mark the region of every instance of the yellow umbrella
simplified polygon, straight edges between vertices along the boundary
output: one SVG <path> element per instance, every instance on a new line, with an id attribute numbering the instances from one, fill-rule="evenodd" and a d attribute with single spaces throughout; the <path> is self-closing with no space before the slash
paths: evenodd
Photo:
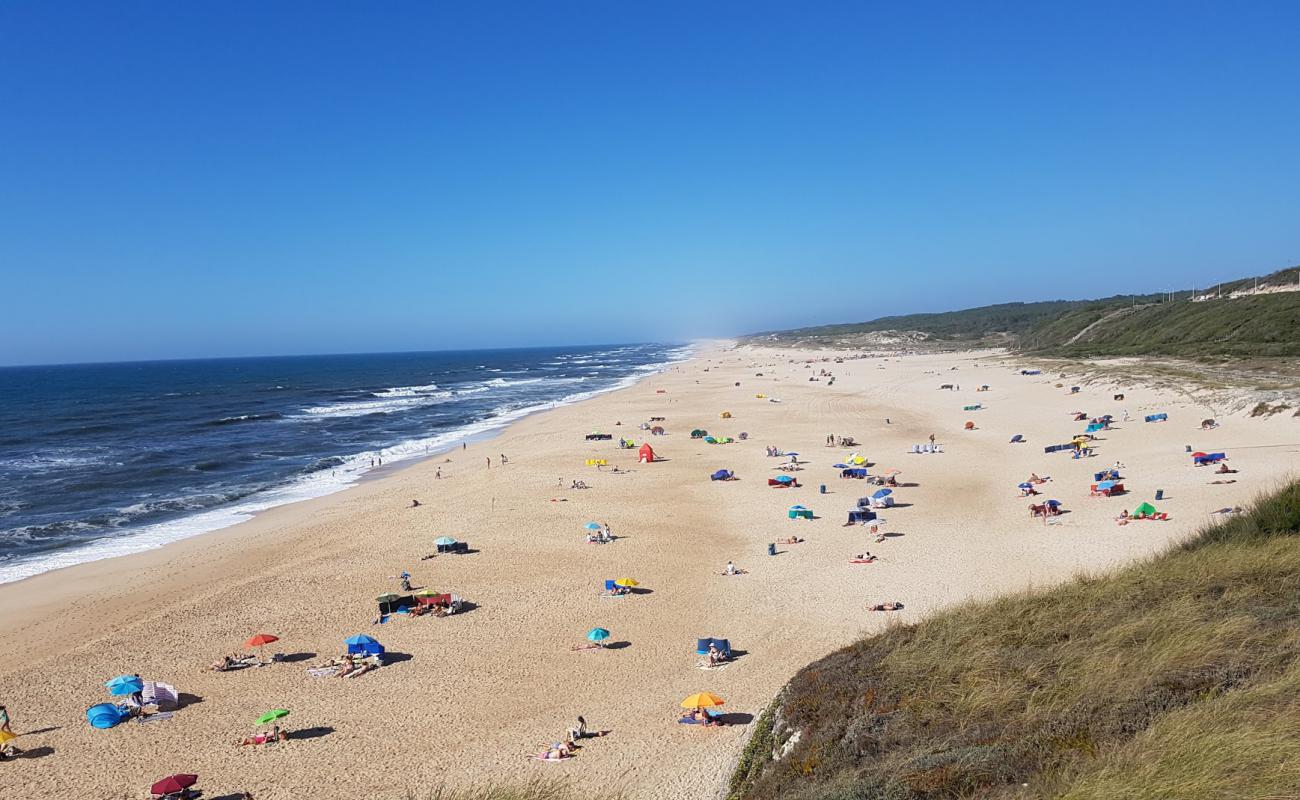
<path id="1" fill-rule="evenodd" d="M 6 731 L 0 730 L 0 744 L 6 743 L 16 738 L 17 738 L 18 734 Z"/>
<path id="2" fill-rule="evenodd" d="M 412 595 L 415 597 L 436 597 L 440 593 L 433 589 L 424 589 Z"/>
<path id="3" fill-rule="evenodd" d="M 688 697 L 681 702 L 681 707 L 689 709 L 699 709 L 724 705 L 724 701 L 720 696 L 707 692 L 699 692 Z"/>
<path id="4" fill-rule="evenodd" d="M 622 587 L 629 588 L 638 586 L 640 584 L 634 579 L 625 577 L 615 580 L 615 585 Z"/>

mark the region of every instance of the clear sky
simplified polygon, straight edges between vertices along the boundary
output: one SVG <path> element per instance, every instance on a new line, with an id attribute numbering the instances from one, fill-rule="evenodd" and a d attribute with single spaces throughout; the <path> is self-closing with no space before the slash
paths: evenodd
<path id="1" fill-rule="evenodd" d="M 841 2 L 298 2 L 13 2 L 0 3 L 0 364 L 227 355 L 370 351 L 681 339 L 1008 301 L 1093 296 L 1205 284 L 1300 263 L 1300 2 Z"/>

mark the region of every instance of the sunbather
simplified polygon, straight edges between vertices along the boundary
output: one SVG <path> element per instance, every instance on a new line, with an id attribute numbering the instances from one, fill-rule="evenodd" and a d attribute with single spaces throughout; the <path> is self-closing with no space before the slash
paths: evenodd
<path id="1" fill-rule="evenodd" d="M 869 610 L 876 611 L 894 611 L 903 609 L 903 604 L 899 602 L 888 602 L 871 606 Z"/>
<path id="2" fill-rule="evenodd" d="M 778 539 L 776 543 L 783 544 L 792 544 L 801 543 L 805 541 L 805 540 L 796 536 L 794 536 L 784 539 Z"/>
<path id="3" fill-rule="evenodd" d="M 867 551 L 866 553 L 853 556 L 852 561 L 859 563 L 874 563 L 878 558 Z"/>

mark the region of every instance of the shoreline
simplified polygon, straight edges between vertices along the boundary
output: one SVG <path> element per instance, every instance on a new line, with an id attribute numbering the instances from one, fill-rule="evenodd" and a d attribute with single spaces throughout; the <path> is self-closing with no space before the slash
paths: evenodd
<path id="1" fill-rule="evenodd" d="M 1233 419 L 1206 435 L 1188 430 L 1200 409 L 1154 391 L 1130 389 L 1130 409 L 1160 404 L 1174 413 L 1164 426 L 1131 424 L 1108 435 L 1101 461 L 1122 457 L 1133 471 L 1131 500 L 1086 498 L 1092 463 L 1042 453 L 1042 445 L 1075 427 L 1066 414 L 1076 403 L 1110 411 L 1106 386 L 1091 387 L 1074 397 L 966 353 L 805 365 L 794 352 L 730 351 L 713 347 L 629 387 L 515 421 L 491 439 L 491 456 L 509 453 L 511 464 L 484 469 L 485 443 L 470 444 L 435 483 L 429 458 L 334 494 L 268 510 L 246 523 L 135 555 L 94 562 L 0 586 L 0 679 L 17 731 L 57 726 L 18 745 L 54 748 L 52 756 L 16 762 L 0 772 L 0 795 L 132 798 L 160 771 L 196 771 L 210 794 L 250 791 L 260 798 L 346 798 L 363 790 L 399 798 L 405 788 L 524 781 L 562 771 L 587 790 L 622 781 L 633 798 L 698 798 L 702 787 L 723 786 L 759 712 L 799 668 L 858 638 L 946 607 L 1136 561 L 1191 533 L 1213 507 L 1243 501 L 1296 464 L 1295 447 L 1247 448 L 1294 440 L 1288 422 Z M 136 671 L 204 699 L 165 722 L 96 732 L 85 724 L 84 708 L 103 700 L 102 676 Z M 884 512 L 887 543 L 868 542 L 865 529 L 844 527 L 844 512 L 866 488 L 829 467 L 848 452 L 824 446 L 827 433 L 854 435 L 878 468 L 903 468 L 898 507 Z M 402 568 L 420 585 L 464 596 L 475 608 L 447 619 L 400 619 L 372 626 L 376 595 L 392 590 Z M 302 667 L 339 652 L 342 638 L 360 631 L 377 637 L 402 658 L 354 682 L 309 678 Z M 309 654 L 304 661 L 237 673 L 213 673 L 205 666 L 255 632 L 275 633 L 283 652 Z M 613 734 L 587 744 L 570 766 L 529 764 L 523 754 L 552 741 L 577 713 Z M 1071 511 L 1052 527 L 1028 522 L 1014 483 L 1030 469 L 1057 475 L 1052 486 Z M 230 746 L 266 708 L 291 708 L 290 728 L 320 735 L 257 753 Z M 645 466 L 613 443 L 583 441 L 591 429 L 628 431 L 651 415 L 667 416 L 668 435 L 650 439 L 664 460 Z M 1214 487 L 1184 462 L 1182 439 L 1239 452 L 1240 484 Z M 722 694 L 739 724 L 705 731 L 675 724 L 679 699 L 698 690 Z M 1112 516 L 1158 487 L 1166 489 L 1171 521 L 1116 528 Z M 802 452 L 801 490 L 770 490 L 766 443 Z M 746 654 L 722 671 L 696 670 L 693 642 L 704 636 L 724 636 Z M 592 626 L 607 627 L 622 646 L 591 654 L 570 650 Z M 441 534 L 467 540 L 476 554 L 421 560 Z M 601 579 L 636 577 L 646 592 L 621 599 L 599 596 Z M 608 522 L 620 540 L 601 547 L 582 541 L 585 520 Z M 695 426 L 750 440 L 715 446 L 688 437 Z M 946 445 L 943 456 L 905 454 L 931 431 Z M 963 405 L 983 401 L 978 431 L 962 432 Z M 935 391 L 954 365 L 968 386 L 962 394 Z M 784 512 L 792 502 L 809 505 L 819 519 L 794 522 Z M 897 615 L 870 614 L 866 602 L 904 600 Z M 872 566 L 846 563 L 847 555 L 869 549 L 882 559 Z M 766 544 L 794 534 L 806 540 L 766 556 Z M 715 484 L 707 476 L 717 468 L 735 469 L 740 481 Z M 835 386 L 806 379 L 822 366 L 836 372 Z M 732 579 L 716 574 L 732 559 L 750 574 Z M 621 473 L 582 466 L 590 457 L 607 458 Z M 1007 432 L 1024 432 L 1032 444 L 1008 446 Z M 589 490 L 564 489 L 575 476 L 588 481 Z M 989 394 L 972 393 L 978 382 L 994 384 Z"/>
<path id="2" fill-rule="evenodd" d="M 607 387 L 574 394 L 545 403 L 515 409 L 427 438 L 434 439 L 446 437 L 446 442 L 425 453 L 403 457 L 379 466 L 366 468 L 341 482 L 325 486 L 322 494 L 311 493 L 306 481 L 269 487 L 232 503 L 152 524 L 118 536 L 107 536 L 50 552 L 38 558 L 21 558 L 0 567 L 0 586 L 20 583 L 42 575 L 59 572 L 83 565 L 150 552 L 196 537 L 222 532 L 248 523 L 273 510 L 334 496 L 454 451 L 458 445 L 484 442 L 497 438 L 518 422 L 535 415 L 585 402 L 609 393 L 627 389 L 675 365 L 689 362 L 694 352 L 706 343 L 696 342 L 680 345 L 687 350 L 683 357 L 655 364 L 654 368 L 619 379 Z M 263 505 L 270 496 L 297 488 L 303 496 Z M 186 532 L 187 524 L 205 517 L 217 517 L 212 525 Z M 29 572 L 37 566 L 52 560 L 66 562 Z M 404 443 L 399 442 L 376 450 L 378 454 Z M 310 478 L 326 471 L 320 470 L 303 477 Z M 29 573 L 6 577 L 11 573 Z"/>

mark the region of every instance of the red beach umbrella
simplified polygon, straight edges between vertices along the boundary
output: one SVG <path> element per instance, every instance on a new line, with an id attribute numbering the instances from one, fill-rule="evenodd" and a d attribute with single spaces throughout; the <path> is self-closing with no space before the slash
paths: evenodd
<path id="1" fill-rule="evenodd" d="M 165 795 L 183 791 L 194 785 L 198 781 L 198 776 L 193 774 L 176 774 L 161 780 L 153 784 L 151 788 L 151 793 L 155 795 Z"/>
<path id="2" fill-rule="evenodd" d="M 245 647 L 259 647 L 259 653 L 264 653 L 263 649 L 264 645 L 278 641 L 279 637 L 270 634 L 260 633 L 249 638 L 245 643 Z"/>

